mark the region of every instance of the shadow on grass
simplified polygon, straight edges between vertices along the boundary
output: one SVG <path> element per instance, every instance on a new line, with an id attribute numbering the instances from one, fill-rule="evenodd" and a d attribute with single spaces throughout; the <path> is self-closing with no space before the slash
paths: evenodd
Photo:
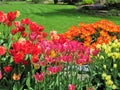
<path id="1" fill-rule="evenodd" d="M 49 12 L 37 13 L 33 13 L 35 14 L 39 16 L 39 15 L 50 16 L 50 17 L 55 16 L 72 16 L 77 15 L 77 16 L 81 14 L 74 9 L 59 9 L 61 10 L 56 10 L 53 12 Z"/>
<path id="2" fill-rule="evenodd" d="M 38 13 L 34 13 L 35 15 L 42 16 L 52 17 L 56 16 L 60 16 L 73 17 L 77 16 L 90 17 L 103 18 L 113 20 L 118 20 L 118 17 L 120 20 L 120 17 L 118 16 L 109 16 L 106 14 L 105 13 L 101 14 L 100 14 L 96 11 L 86 10 L 88 11 L 82 11 L 72 8 L 74 9 L 60 9 L 56 10 L 58 9 L 54 10 L 54 12 L 46 12 Z"/>

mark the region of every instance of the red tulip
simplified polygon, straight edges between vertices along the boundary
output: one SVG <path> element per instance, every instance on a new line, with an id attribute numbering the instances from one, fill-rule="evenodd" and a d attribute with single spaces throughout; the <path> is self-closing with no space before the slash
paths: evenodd
<path id="1" fill-rule="evenodd" d="M 12 67 L 8 65 L 9 66 L 4 66 L 3 70 L 4 68 L 4 72 L 9 73 L 12 71 Z"/>
<path id="2" fill-rule="evenodd" d="M 0 46 L 0 55 L 4 55 L 6 52 L 6 48 L 4 46 Z"/>

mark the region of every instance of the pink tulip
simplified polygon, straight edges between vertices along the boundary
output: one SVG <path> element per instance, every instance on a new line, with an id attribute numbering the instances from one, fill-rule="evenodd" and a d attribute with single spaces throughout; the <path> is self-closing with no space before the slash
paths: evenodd
<path id="1" fill-rule="evenodd" d="M 94 49 L 96 50 L 92 51 L 93 56 L 95 56 L 101 51 L 98 49 Z"/>
<path id="2" fill-rule="evenodd" d="M 0 79 L 2 79 L 2 73 L 0 69 Z"/>
<path id="3" fill-rule="evenodd" d="M 68 86 L 68 90 L 75 90 L 76 86 L 73 84 L 69 84 Z"/>
<path id="4" fill-rule="evenodd" d="M 32 32 L 29 37 L 31 41 L 32 41 L 36 40 L 37 34 L 36 32 Z"/>
<path id="5" fill-rule="evenodd" d="M 37 71 L 36 74 L 34 74 L 35 81 L 36 79 L 38 82 L 42 82 L 44 79 L 44 73 L 39 73 Z"/>
<path id="6" fill-rule="evenodd" d="M 51 66 L 48 68 L 47 69 L 50 75 L 51 74 L 56 74 L 61 71 L 62 67 L 63 66 Z"/>

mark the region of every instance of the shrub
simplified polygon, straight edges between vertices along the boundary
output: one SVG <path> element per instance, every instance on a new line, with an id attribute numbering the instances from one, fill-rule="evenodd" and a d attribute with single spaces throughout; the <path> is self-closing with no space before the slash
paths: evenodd
<path id="1" fill-rule="evenodd" d="M 120 0 L 107 0 L 106 3 L 106 4 L 110 9 L 113 8 L 111 9 L 115 8 L 119 10 L 120 8 Z"/>
<path id="2" fill-rule="evenodd" d="M 92 0 L 83 0 L 82 3 L 85 4 L 94 4 L 94 1 Z"/>

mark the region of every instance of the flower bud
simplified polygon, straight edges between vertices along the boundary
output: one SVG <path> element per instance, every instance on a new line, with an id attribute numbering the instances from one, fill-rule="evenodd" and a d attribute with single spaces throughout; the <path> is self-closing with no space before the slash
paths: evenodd
<path id="1" fill-rule="evenodd" d="M 16 17 L 19 17 L 20 15 L 20 11 L 17 10 L 16 13 Z"/>
<path id="2" fill-rule="evenodd" d="M 113 81 L 112 80 L 108 80 L 106 83 L 107 87 L 108 86 L 113 84 Z"/>
<path id="3" fill-rule="evenodd" d="M 116 90 L 117 88 L 117 86 L 113 84 L 112 87 L 113 90 Z"/>
<path id="4" fill-rule="evenodd" d="M 103 60 L 104 58 L 105 57 L 101 55 L 100 58 L 101 59 Z"/>
<path id="5" fill-rule="evenodd" d="M 113 68 L 117 69 L 115 68 L 117 68 L 117 64 L 113 64 Z"/>
<path id="6" fill-rule="evenodd" d="M 108 81 L 109 80 L 111 80 L 111 75 L 107 75 L 105 79 Z"/>
<path id="7" fill-rule="evenodd" d="M 106 69 L 106 65 L 103 65 L 103 68 Z"/>
<path id="8" fill-rule="evenodd" d="M 107 75 L 106 73 L 103 73 L 102 76 L 103 80 Z"/>

